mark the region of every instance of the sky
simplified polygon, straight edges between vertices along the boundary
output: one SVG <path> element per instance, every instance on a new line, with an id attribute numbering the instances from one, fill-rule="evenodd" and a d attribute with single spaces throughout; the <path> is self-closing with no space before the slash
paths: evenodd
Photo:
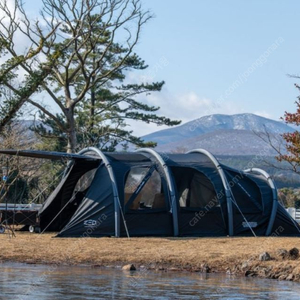
<path id="1" fill-rule="evenodd" d="M 162 91 L 139 99 L 150 104 L 160 106 L 158 114 L 187 122 L 205 115 L 217 113 L 229 114 L 242 113 L 253 113 L 279 121 L 286 111 L 292 112 L 296 110 L 295 102 L 299 93 L 294 84 L 300 81 L 287 75 L 300 75 L 300 40 L 298 33 L 300 26 L 300 0 L 228 0 L 224 1 L 210 0 L 142 0 L 143 7 L 150 10 L 156 16 L 144 26 L 136 52 L 150 66 L 146 71 L 128 74 L 128 80 L 136 81 L 147 78 L 156 81 L 165 80 L 165 84 Z M 151 124 L 131 123 L 131 128 L 137 136 L 165 128 Z M 37 0 L 28 0 L 26 6 L 34 13 L 41 2 Z"/>

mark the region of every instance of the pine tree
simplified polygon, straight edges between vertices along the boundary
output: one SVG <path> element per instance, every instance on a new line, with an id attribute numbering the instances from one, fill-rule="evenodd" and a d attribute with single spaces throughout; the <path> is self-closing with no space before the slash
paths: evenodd
<path id="1" fill-rule="evenodd" d="M 87 139 L 95 145 L 103 144 L 109 141 L 109 148 L 113 147 L 123 139 L 142 146 L 142 141 L 132 135 L 130 131 L 126 130 L 126 120 L 132 119 L 169 125 L 174 125 L 180 123 L 164 117 L 159 117 L 155 113 L 160 109 L 136 100 L 135 96 L 160 90 L 164 82 L 137 84 L 130 84 L 124 83 L 128 70 L 143 70 L 148 66 L 133 52 L 140 38 L 141 28 L 153 17 L 148 11 L 144 11 L 139 0 L 44 0 L 41 15 L 45 24 L 41 25 L 38 20 L 32 23 L 21 0 L 16 0 L 15 9 L 11 10 L 5 0 L 0 0 L 0 7 L 10 22 L 10 26 L 6 26 L 4 19 L 0 20 L 0 38 L 3 48 L 11 56 L 0 69 L 14 73 L 17 67 L 23 69 L 26 74 L 22 89 L 17 89 L 11 86 L 7 80 L 3 80 L 3 84 L 14 92 L 17 96 L 38 109 L 45 116 L 44 120 L 48 125 L 51 119 L 53 130 L 40 129 L 52 137 L 56 132 L 60 132 L 59 137 L 67 141 L 67 152 L 75 152 Z M 15 34 L 19 30 L 32 44 L 24 56 L 19 53 L 15 43 Z M 60 113 L 53 113 L 52 106 L 45 106 L 38 97 L 43 93 L 48 95 L 47 102 L 51 99 L 56 106 L 60 109 Z"/>

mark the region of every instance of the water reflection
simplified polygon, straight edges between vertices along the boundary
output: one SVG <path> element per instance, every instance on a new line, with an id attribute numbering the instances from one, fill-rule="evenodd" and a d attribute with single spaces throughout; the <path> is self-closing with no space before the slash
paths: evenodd
<path id="1" fill-rule="evenodd" d="M 206 274 L 173 273 L 144 271 L 138 272 L 126 272 L 114 269 L 102 269 L 83 267 L 64 267 L 15 264 L 2 264 L 0 276 L 0 299 L 28 299 L 32 300 L 57 299 L 70 299 L 74 300 L 89 299 L 178 299 L 197 299 L 201 300 L 212 299 L 281 299 L 299 299 L 300 289 L 300 284 L 288 282 L 281 282 L 273 280 L 267 280 Z"/>

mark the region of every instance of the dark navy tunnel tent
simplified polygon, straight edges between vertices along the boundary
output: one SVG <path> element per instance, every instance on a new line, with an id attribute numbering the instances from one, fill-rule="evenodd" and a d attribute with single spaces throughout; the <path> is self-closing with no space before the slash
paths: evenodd
<path id="1" fill-rule="evenodd" d="M 160 154 L 152 149 L 141 149 L 135 152 L 124 152 L 104 153 L 93 147 L 89 147 L 76 154 L 22 150 L 0 150 L 1 154 L 7 154 L 55 159 L 63 157 L 71 159 L 60 183 L 48 198 L 39 212 L 40 226 L 42 231 L 57 231 L 59 237 L 93 237 L 114 236 L 118 237 L 141 236 L 268 236 L 300 236 L 300 226 L 290 216 L 278 201 L 276 187 L 270 176 L 263 170 L 256 168 L 240 171 L 224 166 L 208 151 L 201 149 L 191 151 L 185 154 Z"/>

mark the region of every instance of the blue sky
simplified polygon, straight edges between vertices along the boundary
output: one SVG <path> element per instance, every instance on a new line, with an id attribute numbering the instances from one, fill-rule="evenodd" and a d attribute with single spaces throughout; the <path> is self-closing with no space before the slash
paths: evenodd
<path id="1" fill-rule="evenodd" d="M 209 113 L 224 113 L 228 114 L 249 112 L 259 114 L 277 120 L 287 111 L 294 111 L 298 93 L 294 85 L 296 79 L 289 78 L 286 74 L 300 74 L 300 40 L 298 33 L 300 26 L 300 1 L 258 0 L 247 1 L 239 0 L 228 0 L 224 1 L 210 0 L 187 0 L 183 1 L 175 0 L 142 0 L 144 8 L 148 8 L 157 16 L 144 27 L 141 39 L 135 51 L 151 66 L 145 74 L 130 74 L 131 78 L 135 80 L 145 76 L 157 81 L 162 80 L 166 81 L 163 91 L 143 100 L 161 107 L 161 114 L 177 119 L 181 119 L 185 122 L 202 116 Z M 132 128 L 136 134 L 142 134 L 163 128 L 150 125 L 133 124 Z M 28 9 L 34 10 L 39 1 L 33 0 L 27 2 Z M 236 80 L 244 74 L 244 80 L 235 85 Z M 261 61 L 262 55 L 265 61 Z M 260 64 L 256 64 L 260 58 Z M 219 100 L 223 95 L 223 101 Z"/>

